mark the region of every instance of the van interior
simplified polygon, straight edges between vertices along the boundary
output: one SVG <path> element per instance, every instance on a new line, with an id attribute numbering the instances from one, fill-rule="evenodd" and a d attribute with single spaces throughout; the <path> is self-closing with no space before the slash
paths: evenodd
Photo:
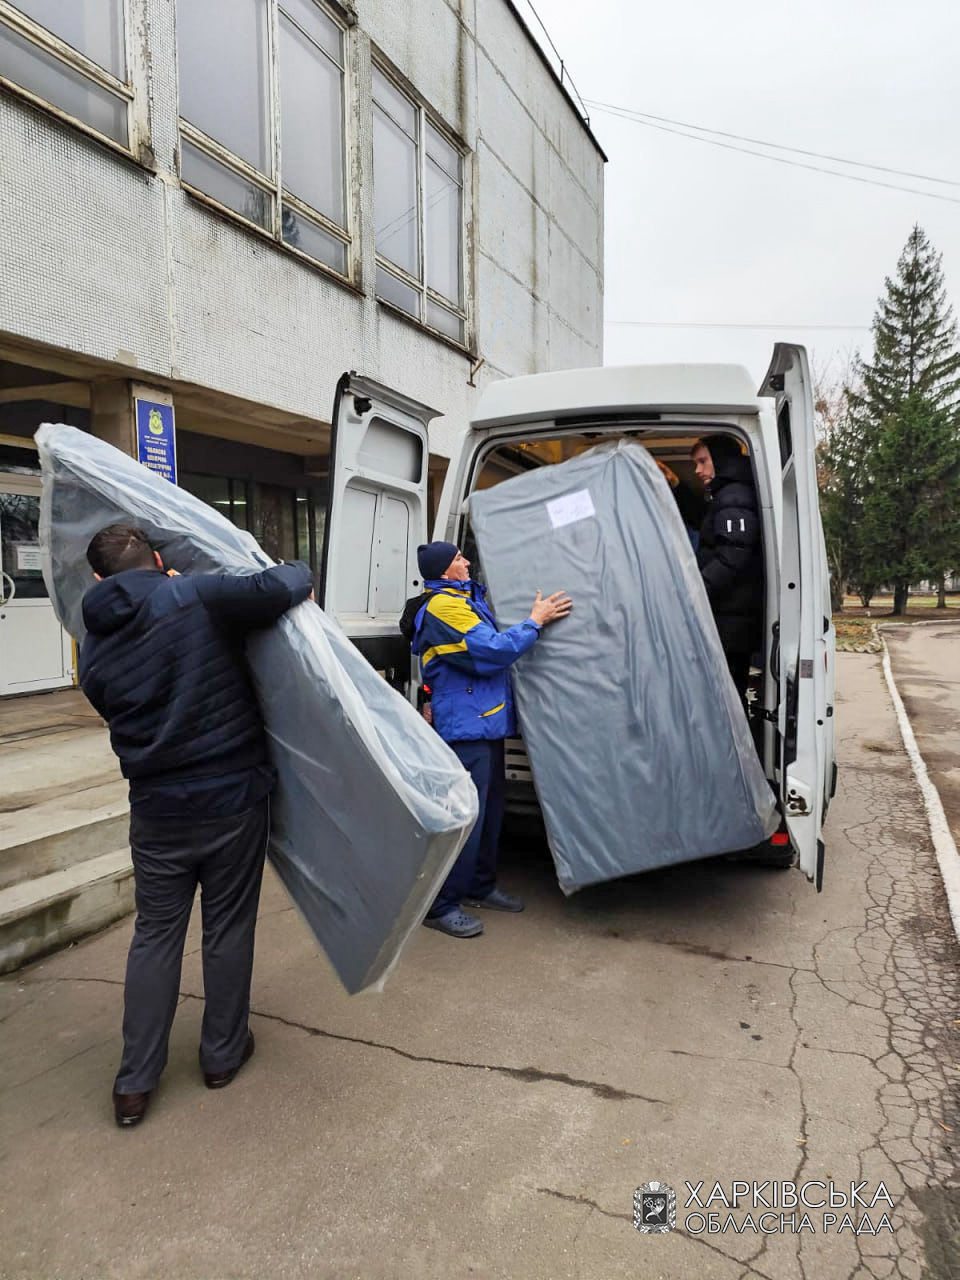
<path id="1" fill-rule="evenodd" d="M 628 438 L 642 444 L 656 461 L 668 467 L 693 499 L 693 510 L 707 501 L 702 485 L 696 476 L 690 452 L 704 435 L 723 432 L 736 438 L 746 454 L 750 456 L 745 442 L 726 424 L 699 424 L 686 426 L 679 424 L 665 433 L 662 424 L 652 428 L 593 428 L 555 434 L 522 435 L 499 442 L 478 455 L 469 485 L 469 491 L 488 488 L 534 468 L 562 463 L 602 443 Z M 766 653 L 756 653 L 753 660 L 750 684 L 747 695 L 748 717 L 757 750 L 769 778 L 775 778 L 775 744 L 772 732 L 765 732 L 764 695 L 772 696 L 772 689 L 764 689 L 773 678 Z M 521 740 L 513 740 L 507 743 L 508 806 L 511 811 L 533 815 L 539 810 L 532 792 L 530 769 Z M 483 583 L 483 568 L 467 516 L 464 512 L 459 529 L 459 543 L 472 564 L 472 576 Z M 768 580 L 775 551 L 774 531 L 764 527 L 764 556 Z M 764 491 L 752 462 L 758 494 Z M 764 618 L 763 635 L 769 635 Z"/>

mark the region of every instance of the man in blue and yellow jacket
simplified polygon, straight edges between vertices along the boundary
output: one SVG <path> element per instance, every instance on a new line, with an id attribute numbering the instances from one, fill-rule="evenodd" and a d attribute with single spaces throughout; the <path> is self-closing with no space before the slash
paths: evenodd
<path id="1" fill-rule="evenodd" d="M 568 614 L 573 602 L 561 591 L 543 599 L 539 591 L 527 620 L 501 632 L 485 599 L 485 588 L 469 579 L 470 563 L 453 543 L 435 542 L 418 547 L 418 561 L 424 584 L 424 595 L 408 603 L 406 629 L 412 637 L 412 651 L 419 656 L 424 681 L 430 686 L 433 725 L 471 774 L 479 796 L 479 814 L 473 830 L 425 920 L 426 925 L 456 937 L 473 937 L 483 932 L 482 922 L 461 909 L 464 904 L 521 912 L 524 903 L 496 887 L 497 849 L 504 808 L 504 739 L 517 731 L 509 667 L 535 644 L 543 626 Z"/>

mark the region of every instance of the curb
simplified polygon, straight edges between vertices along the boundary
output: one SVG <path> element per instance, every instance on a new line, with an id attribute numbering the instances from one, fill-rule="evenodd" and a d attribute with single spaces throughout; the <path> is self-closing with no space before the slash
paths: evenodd
<path id="1" fill-rule="evenodd" d="M 942 876 L 955 935 L 960 943 L 960 856 L 946 817 L 940 796 L 930 776 L 917 744 L 913 730 L 893 675 L 889 651 L 885 640 L 881 637 L 884 675 L 897 718 L 903 743 L 924 801 L 928 825 Z"/>

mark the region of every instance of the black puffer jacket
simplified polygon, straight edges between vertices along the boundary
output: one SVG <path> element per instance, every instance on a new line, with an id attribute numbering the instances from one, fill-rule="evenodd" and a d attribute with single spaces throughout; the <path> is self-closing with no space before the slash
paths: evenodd
<path id="1" fill-rule="evenodd" d="M 709 436 L 704 440 L 713 460 L 715 476 L 708 486 L 709 503 L 701 525 L 697 559 L 722 643 L 727 653 L 751 653 L 760 646 L 762 635 L 763 587 L 763 562 L 760 514 L 750 463 L 733 440 L 724 436 Z"/>
<path id="2" fill-rule="evenodd" d="M 109 723 L 112 743 L 125 777 L 132 780 L 171 781 L 206 779 L 261 767 L 267 759 L 264 727 L 244 659 L 244 641 L 250 630 L 274 623 L 287 609 L 305 599 L 312 588 L 311 572 L 304 564 L 283 564 L 249 576 L 209 574 L 169 578 L 161 571 L 132 570 L 112 576 L 92 587 L 83 598 L 83 616 L 87 632 L 80 651 L 80 684 L 91 703 Z"/>

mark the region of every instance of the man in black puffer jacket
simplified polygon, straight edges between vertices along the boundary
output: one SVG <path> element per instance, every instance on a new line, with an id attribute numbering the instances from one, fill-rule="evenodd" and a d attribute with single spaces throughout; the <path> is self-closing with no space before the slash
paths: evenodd
<path id="1" fill-rule="evenodd" d="M 758 501 L 750 463 L 733 438 L 719 434 L 707 436 L 695 445 L 691 454 L 698 478 L 703 482 L 708 500 L 700 529 L 697 559 L 733 680 L 742 699 L 746 694 L 751 655 L 762 646 L 763 586 L 762 534 Z"/>
<path id="2" fill-rule="evenodd" d="M 254 1051 L 248 1024 L 256 916 L 269 826 L 268 798 L 276 777 L 268 758 L 264 727 L 245 662 L 244 641 L 249 631 L 274 624 L 286 610 L 312 596 L 312 577 L 305 564 L 284 564 L 250 575 L 169 575 L 143 532 L 131 526 L 111 525 L 93 537 L 86 555 L 99 581 L 83 596 L 85 635 L 80 654 L 80 684 L 91 703 L 110 725 L 111 741 L 130 786 L 130 841 L 134 867 L 137 916 L 127 964 L 123 1026 L 124 1052 L 113 1095 L 116 1121 L 124 1128 L 139 1123 L 166 1062 L 168 1038 L 178 998 L 184 940 L 197 884 L 202 888 L 204 1010 L 199 1062 L 209 1088 L 227 1085 Z"/>

